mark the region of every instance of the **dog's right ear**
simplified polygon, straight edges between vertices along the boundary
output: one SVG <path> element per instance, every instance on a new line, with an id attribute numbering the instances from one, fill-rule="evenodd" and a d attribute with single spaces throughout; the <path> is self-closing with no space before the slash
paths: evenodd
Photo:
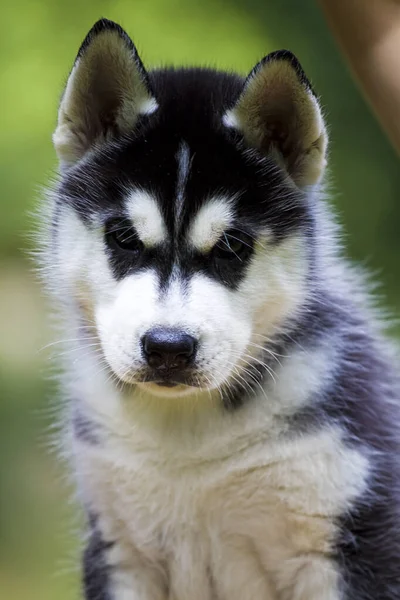
<path id="1" fill-rule="evenodd" d="M 151 91 L 147 74 L 132 41 L 123 29 L 114 22 L 102 19 L 93 26 L 82 44 L 71 72 L 60 104 L 57 127 L 53 136 L 54 145 L 62 167 L 68 167 L 84 156 L 93 146 L 101 145 L 105 140 L 131 132 L 140 114 L 148 114 L 157 109 L 157 103 Z"/>

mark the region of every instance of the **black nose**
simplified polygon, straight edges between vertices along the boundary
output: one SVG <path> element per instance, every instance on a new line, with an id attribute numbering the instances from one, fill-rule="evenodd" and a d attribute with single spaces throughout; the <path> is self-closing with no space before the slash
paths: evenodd
<path id="1" fill-rule="evenodd" d="M 144 354 L 149 366 L 156 369 L 166 371 L 183 369 L 189 365 L 194 359 L 196 351 L 196 339 L 180 330 L 168 328 L 156 328 L 147 332 L 142 338 L 142 345 Z"/>

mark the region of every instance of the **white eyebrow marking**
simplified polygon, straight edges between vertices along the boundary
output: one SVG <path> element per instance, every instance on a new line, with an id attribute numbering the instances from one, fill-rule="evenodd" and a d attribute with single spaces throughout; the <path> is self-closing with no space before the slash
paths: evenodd
<path id="1" fill-rule="evenodd" d="M 148 246 L 153 246 L 161 243 L 165 241 L 167 237 L 167 229 L 157 201 L 154 197 L 144 190 L 137 189 L 131 191 L 127 199 L 126 205 L 129 217 L 130 217 L 139 237 L 144 244 Z"/>
<path id="2" fill-rule="evenodd" d="M 232 199 L 221 197 L 216 197 L 208 201 L 198 212 L 195 216 L 192 224 L 189 230 L 189 242 L 200 251 L 205 252 L 211 249 L 221 236 L 224 231 L 230 227 L 233 221 L 234 215 L 233 211 L 231 207 L 232 203 Z"/>
<path id="3" fill-rule="evenodd" d="M 180 146 L 176 156 L 178 164 L 178 170 L 176 194 L 176 202 L 175 223 L 177 228 L 182 211 L 184 200 L 185 187 L 189 176 L 190 168 L 190 150 L 188 144 L 183 141 Z"/>

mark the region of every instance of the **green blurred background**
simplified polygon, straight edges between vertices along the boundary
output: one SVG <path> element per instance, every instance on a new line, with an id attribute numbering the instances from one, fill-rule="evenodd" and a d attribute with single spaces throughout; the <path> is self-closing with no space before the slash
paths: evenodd
<path id="1" fill-rule="evenodd" d="M 55 122 L 58 100 L 67 74 L 79 45 L 87 31 L 101 15 L 119 21 L 130 33 L 147 65 L 199 63 L 248 72 L 256 61 L 271 50 L 287 47 L 297 54 L 322 98 L 330 128 L 333 201 L 344 225 L 349 254 L 380 275 L 385 304 L 395 316 L 400 313 L 400 278 L 398 274 L 400 207 L 400 172 L 397 158 L 362 99 L 341 58 L 320 12 L 314 0 L 72 0 L 68 2 L 15 0 L 2 9 L 1 61 L 0 78 L 1 97 L 0 176 L 1 189 L 0 248 L 0 599 L 61 600 L 79 597 L 77 514 L 71 502 L 65 469 L 49 450 L 50 426 L 57 409 L 56 387 L 49 379 L 51 351 L 43 348 L 51 339 L 44 302 L 25 253 L 32 246 L 28 236 L 33 224 L 27 213 L 36 206 L 41 189 L 56 166 L 50 138 Z"/>

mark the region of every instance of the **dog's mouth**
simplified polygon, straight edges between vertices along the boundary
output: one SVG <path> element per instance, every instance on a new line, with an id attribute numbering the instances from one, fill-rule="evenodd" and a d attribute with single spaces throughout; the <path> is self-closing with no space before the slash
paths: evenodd
<path id="1" fill-rule="evenodd" d="M 188 374 L 180 373 L 175 373 L 168 376 L 166 375 L 160 377 L 160 375 L 147 373 L 146 375 L 141 377 L 137 384 L 144 390 L 146 390 L 153 395 L 165 397 L 167 398 L 173 396 L 179 397 L 193 394 L 202 387 L 199 381 L 195 377 Z"/>
<path id="2" fill-rule="evenodd" d="M 154 383 L 157 385 L 161 387 L 165 387 L 170 388 L 175 387 L 180 384 L 177 383 L 172 381 L 155 381 Z"/>
<path id="3" fill-rule="evenodd" d="M 158 372 L 148 372 L 139 377 L 140 383 L 148 383 L 157 385 L 158 387 L 173 388 L 178 386 L 195 387 L 201 387 L 201 383 L 198 377 L 197 377 L 191 372 L 181 371 L 183 372 L 165 372 L 161 374 Z"/>
<path id="4" fill-rule="evenodd" d="M 122 384 L 130 386 L 139 384 L 139 386 L 159 388 L 161 392 L 162 389 L 185 388 L 196 388 L 198 389 L 207 387 L 200 374 L 196 373 L 193 369 L 188 369 L 184 371 L 168 372 L 166 371 L 162 373 L 148 369 L 141 369 L 132 375 L 128 374 L 122 378 L 114 373 L 121 382 Z"/>

